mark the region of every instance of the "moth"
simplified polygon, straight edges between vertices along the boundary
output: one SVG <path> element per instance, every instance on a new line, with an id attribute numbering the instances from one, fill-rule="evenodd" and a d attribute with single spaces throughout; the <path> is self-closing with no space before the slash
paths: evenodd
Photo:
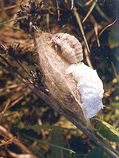
<path id="1" fill-rule="evenodd" d="M 61 53 L 60 55 L 66 59 L 64 60 L 66 60 L 71 64 L 78 63 L 82 61 L 83 59 L 83 52 L 81 43 L 73 36 L 66 33 L 56 33 L 58 34 L 54 34 L 52 38 L 52 42 L 61 49 Z"/>
<path id="2" fill-rule="evenodd" d="M 76 81 L 76 85 L 77 89 L 81 96 L 81 102 L 82 102 L 81 106 L 85 119 L 87 120 L 95 116 L 100 109 L 103 108 L 102 100 L 104 91 L 103 88 L 103 84 L 96 71 L 97 70 L 94 70 L 82 62 L 83 58 L 83 52 L 81 43 L 73 36 L 66 33 L 58 33 L 54 35 L 53 34 L 52 41 L 53 43 L 59 47 L 60 47 L 61 50 L 60 56 L 65 58 L 65 60 L 69 62 L 69 66 L 66 70 L 66 74 L 70 75 L 71 74 L 72 74 L 72 78 Z"/>

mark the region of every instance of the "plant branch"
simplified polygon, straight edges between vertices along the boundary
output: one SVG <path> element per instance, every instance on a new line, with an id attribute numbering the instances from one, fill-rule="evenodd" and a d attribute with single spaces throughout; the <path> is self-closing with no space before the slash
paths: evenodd
<path id="1" fill-rule="evenodd" d="M 25 80 L 23 76 L 20 74 L 19 73 L 16 69 L 9 64 L 9 62 L 7 62 L 2 56 L 2 58 L 11 68 L 16 75 L 17 73 L 17 77 L 29 88 L 33 91 L 33 93 L 41 98 L 47 103 L 56 111 L 67 118 L 69 120 L 80 130 L 83 131 L 84 134 L 98 146 L 102 148 L 105 151 L 113 158 L 118 158 L 119 156 L 118 152 L 117 152 L 109 145 L 110 144 L 106 142 L 106 139 L 105 142 L 98 138 L 94 131 L 89 128 L 82 123 L 82 121 L 74 117 L 73 114 L 72 114 L 66 110 L 61 108 L 62 109 L 57 109 L 57 104 L 56 107 L 53 106 L 53 108 L 52 105 L 53 104 L 51 104 L 53 100 L 52 99 L 50 96 L 48 96 L 39 89 L 37 88 L 39 87 L 34 87 L 29 81 Z M 0 56 L 1 58 L 1 54 Z"/>

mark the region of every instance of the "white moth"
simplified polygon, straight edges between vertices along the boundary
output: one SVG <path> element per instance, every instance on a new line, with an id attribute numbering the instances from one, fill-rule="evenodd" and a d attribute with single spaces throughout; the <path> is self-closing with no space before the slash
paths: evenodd
<path id="1" fill-rule="evenodd" d="M 84 115 L 87 120 L 95 116 L 98 111 L 102 108 L 103 108 L 102 99 L 104 91 L 103 88 L 103 84 L 101 80 L 98 76 L 97 72 L 83 63 L 79 63 L 81 64 L 71 64 L 68 68 L 66 72 L 68 74 L 70 74 L 71 73 L 76 81 L 77 81 L 77 88 L 80 94 L 81 94 L 82 108 Z"/>
<path id="2" fill-rule="evenodd" d="M 56 33 L 58 34 L 54 34 L 52 38 L 52 43 L 53 43 L 61 49 L 61 53 L 60 55 L 68 61 L 70 65 L 66 71 L 67 74 L 72 74 L 77 83 L 77 89 L 79 92 L 81 96 L 82 105 L 82 110 L 84 114 L 84 115 L 87 120 L 95 116 L 98 111 L 102 108 L 103 108 L 102 100 L 104 91 L 103 88 L 103 84 L 96 71 L 91 68 L 87 66 L 83 63 L 81 62 L 83 59 L 83 52 L 81 44 L 75 37 L 66 33 Z"/>
<path id="3" fill-rule="evenodd" d="M 82 61 L 83 59 L 83 52 L 81 43 L 73 36 L 66 33 L 56 33 L 58 34 L 54 34 L 52 38 L 52 42 L 57 46 L 60 47 L 61 51 L 61 56 L 65 58 L 70 64 L 78 63 Z"/>

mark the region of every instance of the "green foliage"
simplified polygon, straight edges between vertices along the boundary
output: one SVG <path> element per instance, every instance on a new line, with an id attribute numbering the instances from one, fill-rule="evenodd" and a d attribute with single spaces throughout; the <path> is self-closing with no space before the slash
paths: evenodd
<path id="1" fill-rule="evenodd" d="M 112 48 L 119 47 L 119 28 L 118 27 L 114 27 L 113 30 L 112 28 L 109 36 L 109 40 L 108 40 L 110 48 Z"/>
<path id="2" fill-rule="evenodd" d="M 60 129 L 56 129 L 51 132 L 51 137 L 50 144 L 53 144 L 51 145 L 50 146 L 51 153 L 48 155 L 48 158 L 54 158 L 52 157 L 56 158 L 55 157 L 59 158 L 63 157 L 61 158 L 71 158 L 71 153 L 73 153 L 73 151 L 69 149 L 68 151 L 67 146 L 67 140 L 64 140 L 63 135 L 63 131 Z"/>
<path id="3" fill-rule="evenodd" d="M 114 103 L 110 104 L 116 108 L 119 108 L 119 102 L 113 102 Z"/>
<path id="4" fill-rule="evenodd" d="M 95 127 L 98 132 L 104 137 L 111 141 L 118 142 L 119 142 L 119 131 L 118 131 L 112 126 L 108 123 L 104 121 L 97 119 L 95 119 Z"/>
<path id="5" fill-rule="evenodd" d="M 108 155 L 106 155 L 108 154 L 104 152 L 101 148 L 97 147 L 95 148 L 91 151 L 89 152 L 88 156 L 85 157 L 87 158 L 112 158 Z"/>
<path id="6" fill-rule="evenodd" d="M 28 48 L 32 44 L 30 37 L 12 23 L 18 21 L 25 22 L 26 25 L 22 26 L 21 28 L 27 29 L 27 23 L 31 27 L 31 23 L 45 31 L 54 33 L 57 32 L 66 32 L 75 36 L 81 41 L 84 49 L 84 62 L 88 64 L 92 64 L 97 71 L 103 81 L 105 90 L 104 101 L 105 106 L 101 113 L 97 116 L 103 120 L 97 119 L 94 120 L 95 129 L 104 139 L 106 138 L 111 143 L 113 143 L 115 149 L 118 149 L 119 135 L 119 131 L 113 127 L 119 127 L 119 122 L 118 118 L 119 114 L 119 68 L 118 70 L 119 62 L 118 50 L 119 44 L 119 27 L 117 21 L 112 25 L 110 25 L 117 15 L 115 12 L 119 2 L 115 0 L 101 1 L 68 0 L 43 0 L 42 4 L 38 5 L 34 5 L 41 0 L 34 1 L 33 6 L 28 15 L 29 7 L 23 7 L 22 10 L 23 16 L 14 19 L 21 3 L 15 5 L 15 1 L 11 0 L 9 5 L 7 2 L 2 6 L 2 0 L 0 4 L 0 38 L 1 36 L 0 42 L 11 44 L 17 43 L 16 47 L 12 50 L 10 49 L 11 56 L 2 50 L 5 50 L 0 46 L 0 55 L 3 55 L 17 71 L 20 69 L 19 73 L 25 76 L 25 77 L 22 81 L 26 79 L 33 83 L 37 80 L 35 70 L 30 66 L 33 66 L 35 58 L 33 58 L 32 50 L 30 51 L 24 50 L 23 48 L 19 49 L 18 44 L 19 42 L 24 48 L 27 44 Z M 48 107 L 48 105 L 36 96 L 16 77 L 16 74 L 0 57 L 0 123 L 3 127 L 7 127 L 10 132 L 24 144 L 25 144 L 32 153 L 38 157 L 45 158 L 110 158 L 107 153 L 98 147 L 94 147 L 94 144 L 75 128 L 70 125 L 68 121 L 61 116 L 56 118 L 55 112 Z M 72 135 L 80 137 L 82 141 L 81 148 L 84 144 L 89 149 L 87 153 L 75 152 L 71 147 L 68 142 Z M 0 147 L 0 157 L 9 157 L 7 149 L 11 150 L 13 152 L 17 153 L 16 148 L 13 148 L 14 138 L 12 143 L 6 145 L 3 143 Z M 9 140 L 0 133 L 1 139 L 4 143 L 9 143 Z M 21 65 L 25 63 L 25 68 L 28 70 L 23 69 L 16 60 L 21 62 Z M 88 54 L 85 50 L 85 45 L 88 49 Z M 23 1 L 22 6 L 27 2 Z M 61 126 L 65 124 L 65 129 Z M 111 125 L 106 122 L 111 122 Z M 31 31 L 29 27 L 28 32 Z M 86 18 L 86 21 L 82 21 Z M 74 11 L 74 6 L 76 10 Z M 77 142 L 76 146 L 78 146 Z"/>

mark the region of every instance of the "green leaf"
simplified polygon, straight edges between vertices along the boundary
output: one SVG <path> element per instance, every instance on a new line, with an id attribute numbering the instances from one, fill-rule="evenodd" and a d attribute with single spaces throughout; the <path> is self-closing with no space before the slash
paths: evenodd
<path id="1" fill-rule="evenodd" d="M 71 153 L 73 153 L 73 151 L 65 147 L 67 147 L 67 142 L 68 141 L 64 140 L 63 135 L 63 130 L 59 129 L 54 129 L 53 131 L 52 129 L 51 138 L 51 139 L 49 143 L 50 145 L 50 150 L 51 152 L 48 156 L 48 158 L 71 158 Z"/>
<path id="2" fill-rule="evenodd" d="M 106 21 L 110 22 L 110 19 L 108 17 L 102 10 L 98 4 L 96 4 L 96 9 L 98 12 Z"/>
<path id="3" fill-rule="evenodd" d="M 117 27 L 113 27 L 113 28 L 110 33 L 108 43 L 109 43 L 109 47 L 112 48 L 118 47 L 119 45 L 119 28 Z"/>
<path id="4" fill-rule="evenodd" d="M 116 108 L 119 108 L 119 102 L 114 102 L 110 104 Z"/>
<path id="5" fill-rule="evenodd" d="M 104 137 L 111 141 L 118 142 L 119 142 L 119 131 L 116 130 L 113 126 L 106 122 L 98 119 L 93 120 L 95 121 L 95 127 L 98 132 Z"/>
<path id="6" fill-rule="evenodd" d="M 87 155 L 85 154 L 77 154 L 77 153 L 73 155 L 73 158 L 86 158 Z"/>
<path id="7" fill-rule="evenodd" d="M 86 158 L 112 158 L 108 156 L 110 155 L 106 155 L 108 154 L 104 152 L 101 148 L 97 147 L 94 148 L 94 149 L 90 151 L 88 155 L 87 154 Z"/>

